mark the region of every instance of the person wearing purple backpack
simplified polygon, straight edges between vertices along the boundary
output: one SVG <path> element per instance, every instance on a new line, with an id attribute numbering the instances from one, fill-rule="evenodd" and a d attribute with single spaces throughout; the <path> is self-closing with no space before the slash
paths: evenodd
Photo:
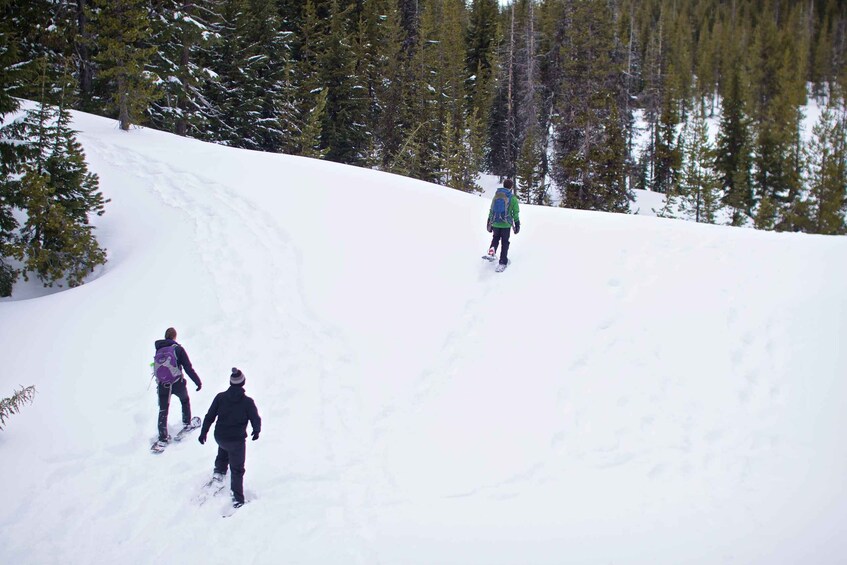
<path id="1" fill-rule="evenodd" d="M 186 381 L 182 373 L 183 369 L 195 384 L 197 392 L 201 390 L 202 384 L 200 379 L 193 367 L 186 351 L 180 344 L 176 342 L 177 331 L 172 326 L 165 331 L 165 338 L 155 342 L 156 356 L 154 363 L 154 371 L 157 381 L 157 390 L 159 410 L 158 419 L 158 441 L 153 445 L 152 450 L 159 453 L 167 445 L 171 438 L 168 433 L 167 422 L 171 395 L 175 395 L 181 401 L 182 413 L 183 431 L 187 431 L 200 426 L 199 418 L 192 419 L 191 410 Z"/>

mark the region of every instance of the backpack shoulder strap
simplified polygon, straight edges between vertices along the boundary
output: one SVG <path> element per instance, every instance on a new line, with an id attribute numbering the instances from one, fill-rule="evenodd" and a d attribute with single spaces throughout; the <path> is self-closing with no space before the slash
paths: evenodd
<path id="1" fill-rule="evenodd" d="M 178 342 L 174 341 L 172 345 L 173 347 L 174 355 L 177 361 L 177 365 L 180 370 L 182 370 L 182 361 L 180 360 L 179 353 L 178 355 L 179 350 L 183 349 L 181 345 Z"/>

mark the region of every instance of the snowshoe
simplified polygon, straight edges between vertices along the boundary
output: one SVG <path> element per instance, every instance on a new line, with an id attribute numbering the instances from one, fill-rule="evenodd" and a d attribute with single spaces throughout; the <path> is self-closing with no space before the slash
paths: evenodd
<path id="1" fill-rule="evenodd" d="M 195 429 L 199 428 L 202 423 L 200 418 L 195 416 L 191 419 L 189 423 L 185 425 L 179 433 L 174 437 L 174 441 L 179 442 L 189 433 Z"/>
<path id="2" fill-rule="evenodd" d="M 498 263 L 497 267 L 495 268 L 495 272 L 499 273 L 504 271 L 510 262 L 509 260 L 507 263 Z"/>
<path id="3" fill-rule="evenodd" d="M 152 444 L 150 449 L 153 454 L 159 454 L 163 452 L 166 448 L 168 444 L 168 441 L 159 440 Z"/>

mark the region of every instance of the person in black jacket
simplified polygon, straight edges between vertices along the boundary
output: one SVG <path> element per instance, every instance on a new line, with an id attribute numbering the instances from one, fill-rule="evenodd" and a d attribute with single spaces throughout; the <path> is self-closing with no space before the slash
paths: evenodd
<path id="1" fill-rule="evenodd" d="M 170 439 L 167 428 L 167 422 L 171 395 L 175 395 L 179 398 L 182 408 L 182 419 L 184 427 L 191 428 L 191 412 L 190 403 L 185 379 L 183 375 L 175 382 L 171 384 L 158 383 L 157 389 L 159 409 L 158 420 L 158 444 L 166 444 Z M 155 341 L 155 350 L 172 345 L 176 345 L 174 350 L 179 368 L 189 375 L 196 386 L 196 390 L 200 391 L 202 387 L 201 380 L 193 368 L 190 360 L 184 348 L 175 341 L 177 333 L 173 327 L 166 329 L 165 339 Z"/>
<path id="2" fill-rule="evenodd" d="M 238 368 L 232 368 L 229 389 L 216 395 L 203 421 L 199 442 L 205 444 L 208 432 L 213 422 L 217 419 L 214 434 L 214 438 L 218 445 L 218 452 L 215 461 L 213 479 L 220 481 L 226 473 L 228 466 L 231 472 L 231 487 L 234 507 L 238 508 L 244 504 L 243 479 L 245 469 L 247 426 L 248 420 L 252 427 L 252 440 L 257 440 L 261 430 L 261 421 L 254 400 L 246 395 L 244 390 L 245 376 Z"/>

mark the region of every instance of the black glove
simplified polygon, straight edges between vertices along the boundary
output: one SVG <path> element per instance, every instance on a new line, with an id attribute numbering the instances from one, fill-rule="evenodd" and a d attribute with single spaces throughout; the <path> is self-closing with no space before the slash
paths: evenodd
<path id="1" fill-rule="evenodd" d="M 205 444 L 207 438 L 206 434 L 201 434 L 198 439 L 198 440 L 201 445 Z"/>
<path id="2" fill-rule="evenodd" d="M 486 228 L 489 233 L 493 232 L 493 228 L 492 223 L 490 217 L 487 221 L 486 226 Z"/>
<path id="3" fill-rule="evenodd" d="M 258 440 L 260 432 L 258 431 L 253 431 L 252 434 L 252 441 Z"/>
<path id="4" fill-rule="evenodd" d="M 520 223 L 521 222 L 517 221 L 514 226 L 514 233 L 517 234 L 519 233 L 520 229 Z"/>
<path id="5" fill-rule="evenodd" d="M 200 391 L 202 387 L 202 383 L 197 383 L 197 386 L 196 391 Z"/>

